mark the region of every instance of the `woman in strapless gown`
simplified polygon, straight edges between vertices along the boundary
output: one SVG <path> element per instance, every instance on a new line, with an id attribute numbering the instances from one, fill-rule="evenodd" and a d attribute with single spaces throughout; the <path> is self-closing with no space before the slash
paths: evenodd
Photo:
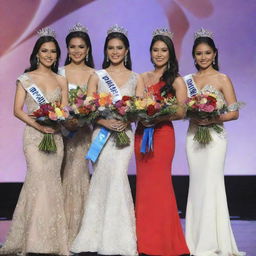
<path id="1" fill-rule="evenodd" d="M 72 132 L 66 131 L 66 135 L 71 134 L 63 138 L 64 144 L 64 158 L 62 166 L 62 177 L 64 196 L 64 203 L 68 229 L 68 235 L 69 247 L 79 231 L 84 210 L 84 206 L 89 188 L 89 179 L 90 179 L 88 162 L 85 158 L 88 148 L 90 144 L 92 131 L 88 125 L 81 127 L 75 127 L 75 123 Z M 78 23 L 72 28 L 66 38 L 66 42 L 68 53 L 64 67 L 59 68 L 59 74 L 67 78 L 69 90 L 75 89 L 79 86 L 82 90 L 86 91 L 87 83 L 90 76 L 93 72 L 94 63 L 93 62 L 91 42 L 86 28 Z"/>
<path id="2" fill-rule="evenodd" d="M 176 201 L 171 178 L 172 164 L 175 148 L 175 139 L 173 126 L 171 121 L 177 119 L 183 118 L 185 111 L 183 106 L 186 99 L 186 87 L 183 80 L 178 73 L 178 65 L 173 44 L 171 38 L 171 33 L 162 29 L 154 31 L 150 49 L 151 59 L 155 67 L 153 71 L 141 74 L 148 92 L 154 95 L 157 100 L 164 97 L 176 96 L 178 102 L 182 105 L 174 116 L 162 117 L 155 120 L 150 125 L 154 125 L 153 144 L 153 150 L 145 154 L 141 153 L 141 145 L 145 126 L 141 123 L 137 126 L 135 137 L 135 151 L 137 171 L 136 198 L 136 224 L 138 243 L 138 252 L 148 255 L 176 256 L 178 255 L 189 254 L 180 222 Z"/>
<path id="3" fill-rule="evenodd" d="M 212 141 L 206 145 L 202 145 L 193 139 L 196 131 L 197 125 L 209 125 L 215 123 L 220 125 L 224 129 L 223 122 L 234 120 L 238 118 L 238 106 L 233 86 L 229 78 L 218 71 L 218 52 L 216 48 L 210 32 L 203 29 L 195 33 L 195 39 L 192 52 L 198 72 L 184 77 L 188 90 L 188 98 L 201 92 L 211 92 L 216 94 L 219 101 L 227 102 L 228 112 L 215 119 L 209 120 L 191 120 L 188 129 L 186 146 L 190 175 L 189 193 L 188 198 L 186 216 L 186 238 L 191 254 L 198 256 L 236 256 L 245 254 L 238 251 L 231 227 L 228 210 L 224 181 L 224 166 L 227 144 L 227 140 L 224 131 L 220 135 L 210 127 L 210 133 L 212 137 Z"/>
<path id="4" fill-rule="evenodd" d="M 91 179 L 87 201 L 85 205 L 85 210 L 80 231 L 71 248 L 71 252 L 97 252 L 103 255 L 137 255 L 135 224 L 134 207 L 127 174 L 128 166 L 130 160 L 133 152 L 134 136 L 130 126 L 123 122 L 112 119 L 99 119 L 93 133 L 93 141 L 98 134 L 101 127 L 105 127 L 109 132 L 125 130 L 130 139 L 130 145 L 123 148 L 117 148 L 113 136 L 109 137 L 98 158 L 94 166 L 94 172 Z M 135 94 L 139 96 L 143 96 L 143 89 L 141 81 L 137 74 L 131 71 L 131 63 L 129 45 L 129 41 L 123 31 L 118 29 L 119 33 L 114 30 L 110 30 L 105 42 L 104 51 L 105 56 L 103 64 L 104 70 L 97 71 L 90 79 L 88 85 L 88 95 L 91 96 L 95 92 L 109 92 L 108 88 L 98 74 L 103 72 L 115 82 L 122 96 L 134 96 Z"/>
<path id="5" fill-rule="evenodd" d="M 65 79 L 57 74 L 60 49 L 55 39 L 51 30 L 43 30 L 44 34 L 37 40 L 30 58 L 31 67 L 25 71 L 25 73 L 18 78 L 17 83 L 14 110 L 16 117 L 23 121 L 26 125 L 23 138 L 24 144 L 24 152 L 27 164 L 27 171 L 25 180 L 13 215 L 13 219 L 11 225 L 6 241 L 0 250 L 0 254 L 12 254 L 41 253 L 48 254 L 69 255 L 67 239 L 67 229 L 64 208 L 63 194 L 60 173 L 63 156 L 63 144 L 61 134 L 50 127 L 40 125 L 33 119 L 29 115 L 38 109 L 39 105 L 36 99 L 27 91 L 30 86 L 36 87 L 41 91 L 45 101 L 52 102 L 59 101 L 64 105 L 68 104 L 67 84 Z M 38 147 L 45 133 L 54 133 L 54 137 L 57 148 L 57 153 L 47 153 L 39 150 Z M 27 113 L 22 110 L 25 103 L 27 107 Z"/>

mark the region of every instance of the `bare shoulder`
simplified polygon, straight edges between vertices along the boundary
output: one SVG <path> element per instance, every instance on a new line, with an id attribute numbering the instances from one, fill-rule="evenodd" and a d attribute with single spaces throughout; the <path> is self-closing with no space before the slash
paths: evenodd
<path id="1" fill-rule="evenodd" d="M 184 80 L 181 76 L 177 76 L 179 77 L 176 77 L 173 83 L 173 86 L 175 89 L 182 86 L 185 86 Z"/>

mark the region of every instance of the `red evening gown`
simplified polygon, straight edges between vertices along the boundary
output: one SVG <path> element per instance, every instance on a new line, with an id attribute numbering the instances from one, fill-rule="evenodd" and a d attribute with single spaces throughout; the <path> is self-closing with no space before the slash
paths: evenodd
<path id="1" fill-rule="evenodd" d="M 177 206 L 171 178 L 171 169 L 175 148 L 175 139 L 173 126 L 171 122 L 160 122 L 155 127 L 153 141 L 153 152 L 142 154 L 140 148 L 144 129 L 142 125 L 138 126 L 135 136 L 135 150 L 137 170 L 136 199 L 136 223 L 138 246 L 138 252 L 150 255 L 156 255 L 175 256 L 189 253 L 185 240 L 179 218 Z M 162 81 L 149 87 L 149 91 L 157 95 L 164 84 Z"/>

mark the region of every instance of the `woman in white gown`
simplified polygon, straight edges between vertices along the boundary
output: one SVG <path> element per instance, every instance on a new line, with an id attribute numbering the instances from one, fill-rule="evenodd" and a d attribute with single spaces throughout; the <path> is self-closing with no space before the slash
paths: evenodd
<path id="1" fill-rule="evenodd" d="M 239 115 L 238 110 L 238 105 L 232 83 L 228 77 L 218 71 L 218 52 L 213 41 L 211 32 L 201 29 L 195 33 L 195 39 L 192 52 L 198 72 L 184 77 L 188 90 L 189 97 L 201 92 L 212 92 L 216 93 L 219 99 L 225 101 L 228 107 L 228 112 L 215 119 L 191 120 L 187 135 L 187 142 L 186 147 L 190 173 L 190 180 L 186 216 L 186 238 L 189 249 L 192 255 L 199 256 L 222 256 L 245 255 L 238 251 L 231 227 L 228 210 L 224 181 L 224 165 L 226 152 L 227 142 L 224 132 L 221 134 L 216 133 L 211 127 L 210 132 L 213 140 L 207 145 L 202 145 L 193 139 L 194 137 L 197 125 L 203 125 L 218 124 L 222 126 L 224 122 L 237 119 Z"/>
<path id="2" fill-rule="evenodd" d="M 84 210 L 84 206 L 88 192 L 90 175 L 89 174 L 88 160 L 84 158 L 87 152 L 91 139 L 91 130 L 87 125 L 80 128 L 74 123 L 72 128 L 76 131 L 65 131 L 68 136 L 64 137 L 64 158 L 62 166 L 62 177 L 64 196 L 64 201 L 65 211 L 68 227 L 68 241 L 70 246 L 79 231 Z M 64 67 L 59 68 L 59 74 L 65 77 L 68 82 L 69 90 L 75 89 L 79 86 L 82 90 L 86 91 L 87 84 L 90 76 L 93 72 L 94 63 L 93 62 L 91 41 L 88 34 L 88 30 L 83 26 L 77 22 L 70 31 L 66 38 L 66 42 L 68 53 Z"/>
<path id="3" fill-rule="evenodd" d="M 113 119 L 99 119 L 93 134 L 93 141 L 100 131 L 101 127 L 105 127 L 108 132 L 125 130 L 131 141 L 129 146 L 122 148 L 117 148 L 115 145 L 114 137 L 110 136 L 100 154 L 94 166 L 94 172 L 92 176 L 82 224 L 80 231 L 71 248 L 71 252 L 97 252 L 103 255 L 136 255 L 137 251 L 135 225 L 134 207 L 127 174 L 128 166 L 130 160 L 133 152 L 134 140 L 134 135 L 129 124 Z M 115 90 L 119 94 L 114 97 L 131 96 L 143 96 L 144 87 L 140 77 L 135 73 L 131 71 L 131 63 L 129 45 L 125 30 L 116 25 L 109 29 L 104 48 L 104 56 L 103 69 L 96 72 L 91 77 L 88 84 L 88 96 L 92 95 L 96 92 L 112 92 L 102 78 L 102 75 L 110 81 Z"/>

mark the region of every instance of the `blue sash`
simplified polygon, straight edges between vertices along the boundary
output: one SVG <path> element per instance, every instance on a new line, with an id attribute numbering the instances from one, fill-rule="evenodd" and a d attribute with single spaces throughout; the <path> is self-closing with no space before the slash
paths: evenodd
<path id="1" fill-rule="evenodd" d="M 40 89 L 34 84 L 32 84 L 32 85 L 26 88 L 27 93 L 28 92 L 38 105 L 41 105 L 49 102 L 47 100 L 44 96 Z"/>
<path id="2" fill-rule="evenodd" d="M 154 127 L 147 127 L 145 128 L 144 128 L 142 141 L 141 144 L 140 152 L 144 154 L 149 153 L 147 152 L 153 151 L 153 141 Z"/>
<path id="3" fill-rule="evenodd" d="M 90 160 L 94 163 L 96 162 L 98 157 L 109 137 L 110 137 L 111 131 L 103 127 L 102 127 L 99 132 L 97 136 L 92 143 L 86 156 L 84 157 L 89 160 Z M 122 96 L 118 87 L 111 77 L 109 75 L 106 70 L 102 70 L 96 71 L 96 73 L 105 86 L 106 86 L 113 97 L 113 103 L 114 103 L 122 99 Z"/>

